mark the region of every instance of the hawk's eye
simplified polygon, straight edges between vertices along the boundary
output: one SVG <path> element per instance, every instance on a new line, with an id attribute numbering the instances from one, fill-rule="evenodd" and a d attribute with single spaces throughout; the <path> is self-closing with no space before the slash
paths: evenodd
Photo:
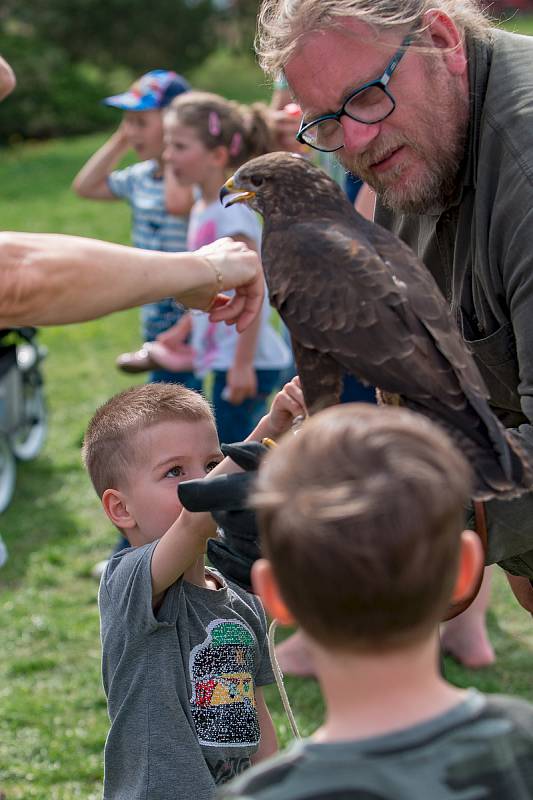
<path id="1" fill-rule="evenodd" d="M 255 187 L 260 187 L 263 183 L 263 178 L 259 176 L 255 175 L 252 175 L 250 179 L 251 184 Z"/>

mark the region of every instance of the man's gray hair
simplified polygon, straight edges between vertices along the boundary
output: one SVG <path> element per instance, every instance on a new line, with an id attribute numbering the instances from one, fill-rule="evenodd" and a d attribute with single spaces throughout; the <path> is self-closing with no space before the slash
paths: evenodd
<path id="1" fill-rule="evenodd" d="M 470 38 L 485 40 L 490 37 L 491 23 L 480 8 L 476 0 L 263 0 L 259 13 L 255 46 L 260 65 L 266 73 L 278 76 L 297 47 L 298 39 L 303 35 L 338 25 L 340 18 L 351 17 L 372 26 L 377 30 L 405 26 L 416 29 L 416 23 L 420 20 L 420 31 L 424 28 L 421 19 L 426 12 L 432 9 L 440 10 L 448 14 L 459 30 Z"/>

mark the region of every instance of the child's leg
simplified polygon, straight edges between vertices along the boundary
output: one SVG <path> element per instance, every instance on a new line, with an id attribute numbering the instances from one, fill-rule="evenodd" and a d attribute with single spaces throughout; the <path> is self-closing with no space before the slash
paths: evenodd
<path id="1" fill-rule="evenodd" d="M 266 412 L 269 397 L 274 390 L 280 387 L 281 372 L 277 370 L 257 370 L 258 393 L 255 397 L 247 399 L 239 405 L 234 405 L 223 399 L 222 394 L 226 384 L 226 372 L 215 371 L 212 398 L 220 441 L 226 443 L 238 442 L 244 440 Z"/>
<path id="2" fill-rule="evenodd" d="M 494 663 L 495 659 L 494 651 L 490 642 L 486 625 L 486 614 L 490 600 L 491 582 L 491 567 L 486 567 L 484 574 L 483 581 L 479 592 L 472 604 L 463 612 L 456 617 L 443 624 L 441 628 L 441 645 L 444 651 L 449 653 L 464 666 L 472 668 L 480 668 L 488 666 Z"/>
<path id="3" fill-rule="evenodd" d="M 299 629 L 276 646 L 276 656 L 281 670 L 284 674 L 302 677 L 315 677 L 315 670 L 311 654 L 306 642 L 305 634 Z"/>

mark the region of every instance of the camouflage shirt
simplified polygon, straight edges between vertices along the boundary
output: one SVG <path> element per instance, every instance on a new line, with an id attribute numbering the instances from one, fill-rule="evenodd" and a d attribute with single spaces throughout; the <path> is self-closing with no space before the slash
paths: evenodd
<path id="1" fill-rule="evenodd" d="M 426 722 L 389 734 L 364 740 L 314 744 L 310 739 L 297 742 L 282 754 L 252 769 L 225 787 L 221 798 L 244 800 L 530 800 L 533 796 L 533 706 L 522 700 L 500 696 L 485 696 L 471 689 L 464 700 L 447 712 Z"/>

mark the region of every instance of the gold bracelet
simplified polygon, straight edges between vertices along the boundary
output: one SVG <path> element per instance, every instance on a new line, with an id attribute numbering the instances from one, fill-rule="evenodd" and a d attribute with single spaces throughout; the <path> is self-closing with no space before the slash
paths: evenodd
<path id="1" fill-rule="evenodd" d="M 212 262 L 210 258 L 206 256 L 202 256 L 202 259 L 211 267 L 214 272 L 216 281 L 216 286 L 213 297 L 208 306 L 205 312 L 209 312 L 212 308 L 215 302 L 218 295 L 223 287 L 223 275 L 221 271 L 217 265 Z"/>

